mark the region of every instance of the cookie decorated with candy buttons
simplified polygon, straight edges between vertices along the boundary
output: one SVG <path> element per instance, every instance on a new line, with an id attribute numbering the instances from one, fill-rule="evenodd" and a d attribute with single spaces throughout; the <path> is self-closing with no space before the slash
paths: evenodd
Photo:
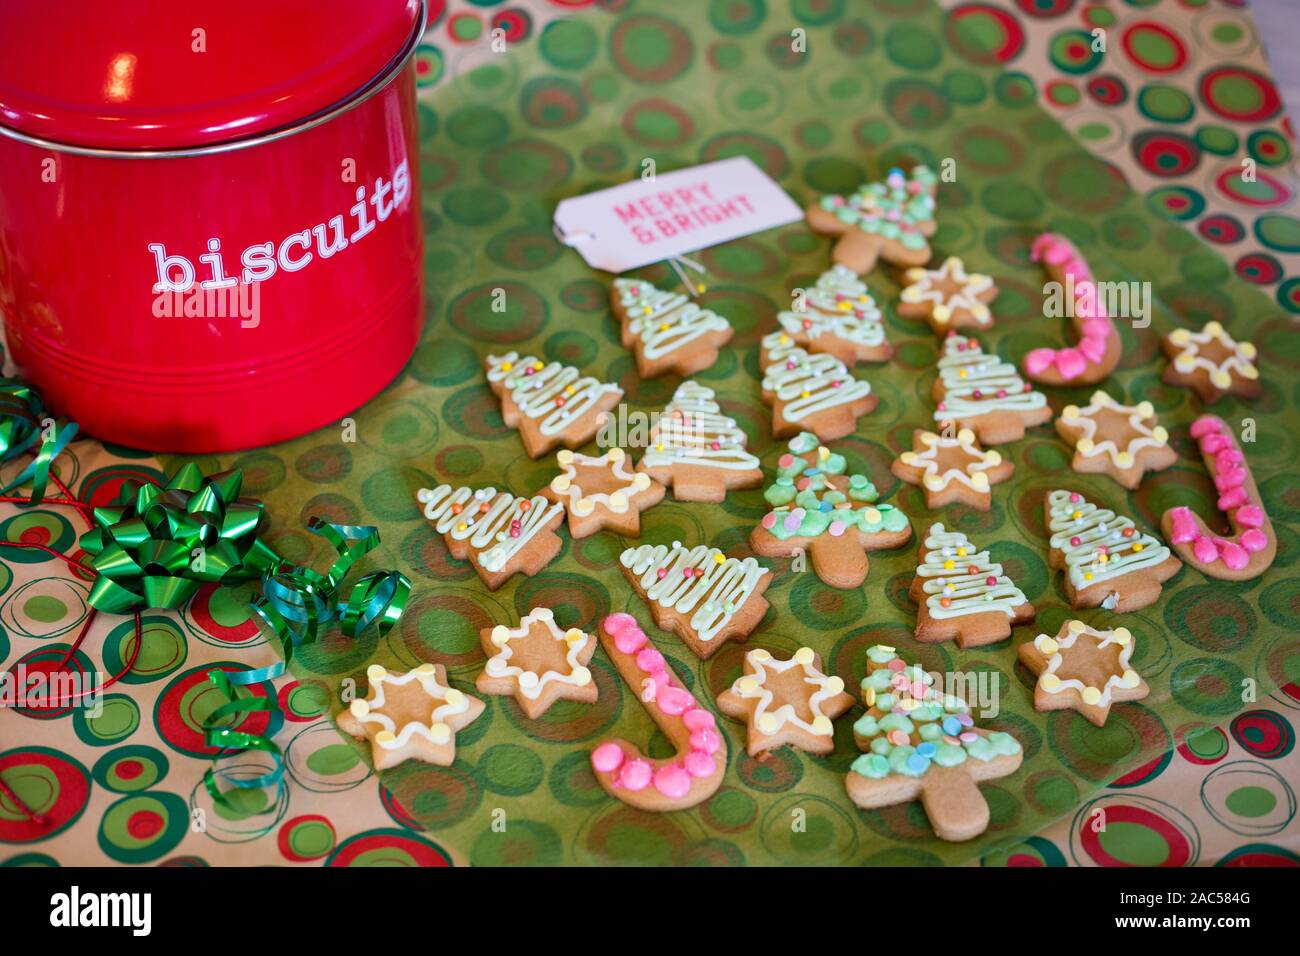
<path id="1" fill-rule="evenodd" d="M 514 627 L 499 625 L 479 630 L 480 640 L 488 659 L 475 684 L 480 693 L 498 696 L 513 696 L 526 717 L 533 720 L 540 718 L 558 699 L 590 704 L 597 701 L 598 691 L 588 666 L 596 647 L 596 639 L 578 628 L 561 629 L 556 625 L 553 612 L 547 608 L 534 608 Z"/>
<path id="2" fill-rule="evenodd" d="M 1210 321 L 1198 332 L 1177 328 L 1162 339 L 1161 346 L 1169 361 L 1163 375 L 1164 383 L 1191 388 L 1206 403 L 1211 403 L 1228 394 L 1254 400 L 1263 393 L 1256 361 L 1258 356 L 1256 347 L 1249 341 L 1236 341 L 1218 321 Z"/>
<path id="3" fill-rule="evenodd" d="M 455 757 L 455 733 L 479 718 L 485 707 L 483 702 L 448 685 L 445 668 L 441 664 L 425 663 L 406 673 L 394 673 L 375 663 L 366 670 L 370 688 L 366 699 L 357 699 L 335 719 L 339 729 L 350 736 L 370 742 L 374 769 L 378 771 L 396 767 L 410 758 L 440 766 L 451 766 Z"/>
<path id="4" fill-rule="evenodd" d="M 919 486 L 923 490 L 927 509 L 934 510 L 957 501 L 983 512 L 992 507 L 992 485 L 1005 481 L 1014 474 L 1014 465 L 995 450 L 986 450 L 980 447 L 973 430 L 964 427 L 954 435 L 939 434 L 919 429 L 915 431 L 912 450 L 903 452 L 891 467 L 893 474 L 907 483 Z"/>
<path id="5" fill-rule="evenodd" d="M 806 210 L 806 220 L 813 231 L 834 237 L 833 261 L 860 275 L 870 272 L 880 259 L 899 268 L 924 265 L 932 257 L 928 239 L 937 229 L 935 193 L 938 180 L 934 172 L 926 166 L 917 166 L 907 173 L 899 168 L 890 169 L 884 181 L 865 183 L 850 195 L 828 194 Z"/>
<path id="6" fill-rule="evenodd" d="M 541 493 L 549 499 L 563 504 L 567 513 L 570 534 L 575 539 L 582 539 L 607 528 L 628 537 L 638 537 L 640 533 L 640 513 L 663 499 L 666 489 L 646 473 L 632 471 L 630 457 L 620 448 L 613 448 L 599 456 L 591 456 L 564 449 L 557 452 L 557 463 L 562 470 Z"/>
<path id="7" fill-rule="evenodd" d="M 761 647 L 746 652 L 742 675 L 717 700 L 722 712 L 747 724 L 748 754 L 756 757 L 787 744 L 805 752 L 822 755 L 833 752 L 834 719 L 849 710 L 855 702 L 839 676 L 824 674 L 820 657 L 810 648 L 802 647 L 788 660 L 780 660 Z"/>
<path id="8" fill-rule="evenodd" d="M 1041 712 L 1066 709 L 1074 709 L 1096 726 L 1105 726 L 1112 704 L 1139 700 L 1148 696 L 1150 688 L 1129 662 L 1136 648 L 1133 636 L 1127 628 L 1121 627 L 1103 631 L 1097 630 L 1078 620 L 1067 620 L 1054 637 L 1042 634 L 1018 648 L 1019 659 L 1031 673 L 1037 676 L 1034 693 L 1034 707 Z"/>
<path id="9" fill-rule="evenodd" d="M 937 270 L 916 266 L 903 273 L 904 286 L 901 291 L 897 311 L 901 317 L 926 320 L 936 334 L 945 334 L 951 330 L 971 328 L 987 331 L 995 323 L 989 305 L 999 294 L 992 277 L 983 274 L 967 272 L 964 261 L 957 257 L 948 257 Z"/>
<path id="10" fill-rule="evenodd" d="M 1177 454 L 1170 445 L 1167 430 L 1157 422 L 1153 405 L 1146 401 L 1133 405 L 1122 404 L 1103 391 L 1096 391 L 1087 406 L 1066 405 L 1055 422 L 1057 433 L 1075 449 L 1071 466 L 1076 472 L 1105 474 L 1132 491 L 1138 488 L 1145 472 L 1163 470 L 1177 462 Z"/>

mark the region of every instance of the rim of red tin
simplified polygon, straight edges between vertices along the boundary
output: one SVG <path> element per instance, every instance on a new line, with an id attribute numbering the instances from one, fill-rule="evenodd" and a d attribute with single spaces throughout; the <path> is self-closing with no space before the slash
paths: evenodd
<path id="1" fill-rule="evenodd" d="M 223 153 L 265 144 L 317 127 L 363 103 L 387 86 L 388 82 L 405 68 L 417 50 L 426 28 L 428 0 L 420 0 L 420 7 L 415 26 L 406 43 L 385 68 L 357 91 L 340 101 L 288 125 L 250 137 L 192 147 L 138 150 L 85 146 L 60 142 L 30 135 L 0 123 L 0 135 L 19 142 L 61 153 L 105 158 L 138 159 L 181 158 Z"/>

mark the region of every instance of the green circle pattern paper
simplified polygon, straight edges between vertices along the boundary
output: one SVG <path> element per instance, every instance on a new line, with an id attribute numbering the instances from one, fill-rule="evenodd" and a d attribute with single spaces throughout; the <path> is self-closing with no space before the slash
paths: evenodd
<path id="1" fill-rule="evenodd" d="M 985 347 L 1016 363 L 1032 347 L 1068 345 L 1063 322 L 1042 318 L 1042 271 L 1027 260 L 1030 240 L 1047 228 L 1074 238 L 1101 279 L 1152 283 L 1151 327 L 1118 323 L 1125 355 L 1105 388 L 1121 399 L 1152 401 L 1182 457 L 1131 494 L 1106 478 L 1070 473 L 1067 448 L 1047 426 L 1000 450 L 1017 466 L 1013 479 L 995 487 L 991 511 L 925 510 L 921 492 L 892 478 L 888 464 L 931 419 L 937 341 L 925 325 L 895 315 L 898 284 L 882 267 L 866 277 L 898 353 L 888 365 L 859 367 L 881 402 L 836 449 L 913 519 L 914 532 L 942 519 L 991 550 L 1039 609 L 1039 621 L 1008 641 L 971 651 L 916 644 L 908 589 L 916 548 L 874 553 L 865 587 L 839 592 L 777 560 L 769 614 L 746 646 L 731 644 L 701 663 L 671 634 L 647 628 L 685 683 L 708 707 L 739 673 L 745 647 L 812 648 L 854 688 L 864 673 L 864 648 L 886 642 L 929 669 L 975 671 L 1000 692 L 1001 711 L 981 725 L 1015 734 L 1026 750 L 1020 772 L 982 787 L 993 816 L 987 834 L 963 846 L 935 840 L 918 803 L 861 812 L 846 797 L 843 777 L 855 756 L 849 714 L 837 721 L 835 754 L 822 759 L 785 749 L 757 761 L 744 754 L 743 725 L 718 717 L 731 756 L 718 794 L 691 811 L 650 816 L 607 797 L 592 778 L 587 755 L 600 739 L 620 735 L 658 757 L 670 747 L 602 653 L 590 665 L 601 696 L 591 707 L 562 701 L 537 722 L 525 719 L 511 698 L 488 698 L 486 714 L 458 735 L 454 767 L 409 764 L 381 776 L 409 822 L 476 863 L 760 864 L 958 863 L 1028 839 L 1053 820 L 1076 813 L 1112 779 L 1164 756 L 1188 725 L 1221 724 L 1275 687 L 1300 680 L 1300 642 L 1294 635 L 1299 505 L 1289 473 L 1300 446 L 1300 337 L 1275 306 L 1180 225 L 1161 218 L 1035 104 L 1025 76 L 989 70 L 972 39 L 924 0 L 729 2 L 629 5 L 501 57 L 483 57 L 421 105 L 420 167 L 429 319 L 415 356 L 400 380 L 355 415 L 356 443 L 332 427 L 270 449 L 202 461 L 246 469 L 246 493 L 265 499 L 274 521 L 272 544 L 298 560 L 316 546 L 300 528 L 307 517 L 380 525 L 384 542 L 370 561 L 407 572 L 416 587 L 407 615 L 384 640 L 331 638 L 294 656 L 297 678 L 334 689 L 375 661 L 396 669 L 435 659 L 466 692 L 484 663 L 477 630 L 549 605 L 562 625 L 589 628 L 615 609 L 651 620 L 616 568 L 625 541 L 609 533 L 565 543 L 550 567 L 489 594 L 467 564 L 454 561 L 418 510 L 415 491 L 444 482 L 533 493 L 555 473 L 554 458 L 529 461 L 483 380 L 482 357 L 513 349 L 572 364 L 622 386 L 632 409 L 658 412 L 678 383 L 673 376 L 641 382 L 608 308 L 607 281 L 553 239 L 549 216 L 559 199 L 638 177 L 648 156 L 660 171 L 747 154 L 802 204 L 881 176 L 892 166 L 956 161 L 957 180 L 940 187 L 935 259 L 956 253 L 1003 288 Z M 1138 638 L 1133 663 L 1153 688 L 1145 702 L 1116 706 L 1100 730 L 1073 712 L 1035 713 L 1029 677 L 1016 663 L 1014 645 L 1072 616 L 1047 559 L 1041 504 L 1047 490 L 1066 485 L 1154 530 L 1167 507 L 1185 503 L 1211 514 L 1213 491 L 1186 428 L 1201 408 L 1191 392 L 1162 385 L 1158 335 L 1213 319 L 1260 348 L 1265 394 L 1256 402 L 1220 401 L 1214 413 L 1256 430 L 1245 449 L 1280 539 L 1277 563 L 1261 578 L 1240 584 L 1213 581 L 1185 567 L 1151 608 L 1118 619 Z M 798 223 L 698 253 L 709 274 L 702 303 L 732 320 L 737 335 L 698 381 L 714 389 L 770 472 L 785 443 L 772 441 L 769 409 L 759 400 L 758 342 L 795 289 L 828 267 L 830 243 Z M 666 501 L 643 514 L 643 542 L 708 543 L 740 555 L 765 508 L 759 488 L 714 505 Z M 1091 388 L 1048 389 L 1054 407 L 1087 401 Z M 667 286 L 673 275 L 660 265 L 644 273 Z M 807 53 L 791 51 L 794 30 L 803 30 Z"/>

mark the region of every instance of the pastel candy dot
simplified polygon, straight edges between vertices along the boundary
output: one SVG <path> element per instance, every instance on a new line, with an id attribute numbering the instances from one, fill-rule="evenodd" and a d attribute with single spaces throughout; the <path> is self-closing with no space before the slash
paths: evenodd
<path id="1" fill-rule="evenodd" d="M 451 729 L 446 723 L 436 722 L 431 725 L 429 736 L 433 743 L 438 744 L 443 744 L 448 742 L 451 737 Z"/>
<path id="2" fill-rule="evenodd" d="M 637 758 L 622 765 L 617 777 L 617 781 L 620 786 L 634 792 L 642 790 L 649 785 L 653 774 L 653 770 L 649 762 L 641 758 Z"/>
<path id="3" fill-rule="evenodd" d="M 929 760 L 918 753 L 914 753 L 907 758 L 907 768 L 914 773 L 922 773 L 929 767 Z"/>
<path id="4" fill-rule="evenodd" d="M 765 713 L 760 716 L 756 722 L 757 729 L 764 734 L 770 735 L 775 733 L 781 727 L 781 723 L 772 713 Z"/>
<path id="5" fill-rule="evenodd" d="M 683 767 L 674 764 L 661 767 L 654 775 L 653 780 L 655 789 L 660 793 L 672 799 L 679 799 L 685 797 L 690 790 L 691 780 L 689 773 Z"/>
<path id="6" fill-rule="evenodd" d="M 1049 673 L 1043 673 L 1039 680 L 1039 685 L 1046 691 L 1053 692 L 1059 689 L 1061 685 L 1060 679 L 1055 674 Z"/>
<path id="7" fill-rule="evenodd" d="M 833 731 L 833 725 L 830 719 L 824 715 L 817 715 L 811 723 L 812 730 L 815 734 L 822 735 L 830 735 Z"/>
<path id="8" fill-rule="evenodd" d="M 640 629 L 636 620 L 632 615 L 622 612 L 617 612 L 607 616 L 604 620 L 603 625 L 607 633 L 616 636 L 620 633 L 630 628 Z"/>
<path id="9" fill-rule="evenodd" d="M 647 636 L 637 627 L 627 629 L 615 635 L 614 640 L 617 651 L 626 654 L 636 654 L 643 648 L 647 641 Z"/>
<path id="10" fill-rule="evenodd" d="M 927 759 L 933 757 L 937 749 L 934 743 L 924 742 L 917 746 L 916 750 L 917 754 Z"/>
<path id="11" fill-rule="evenodd" d="M 828 527 L 828 533 L 833 537 L 837 537 L 842 536 L 847 528 L 846 524 L 838 520 L 833 520 Z"/>
<path id="12" fill-rule="evenodd" d="M 768 530 L 774 529 L 777 521 L 777 514 L 774 512 L 769 512 L 762 518 L 761 523 L 762 527 Z"/>
<path id="13" fill-rule="evenodd" d="M 696 748 L 685 757 L 684 764 L 687 773 L 696 778 L 708 777 L 714 773 L 716 768 L 716 762 L 710 754 Z"/>
<path id="14" fill-rule="evenodd" d="M 712 754 L 721 749 L 721 736 L 714 729 L 704 729 L 690 735 L 688 741 L 693 750 L 700 751 L 706 754 Z"/>
<path id="15" fill-rule="evenodd" d="M 654 673 L 663 669 L 664 659 L 659 651 L 651 647 L 643 647 L 636 655 L 635 660 L 636 666 L 645 673 Z"/>
<path id="16" fill-rule="evenodd" d="M 943 731 L 950 736 L 956 736 L 960 733 L 961 723 L 955 718 L 950 716 L 944 718 L 942 722 Z"/>
<path id="17" fill-rule="evenodd" d="M 1098 688 L 1089 686 L 1084 688 L 1081 695 L 1085 704 L 1091 705 L 1095 705 L 1099 703 L 1101 699 L 1101 693 Z"/>
<path id="18" fill-rule="evenodd" d="M 685 712 L 694 705 L 694 698 L 684 689 L 670 686 L 659 692 L 657 698 L 660 709 L 666 714 L 677 717 Z"/>
<path id="19" fill-rule="evenodd" d="M 621 747 L 615 743 L 610 742 L 599 745 L 593 752 L 591 757 L 593 768 L 600 773 L 611 773 L 619 768 L 625 759 Z"/>

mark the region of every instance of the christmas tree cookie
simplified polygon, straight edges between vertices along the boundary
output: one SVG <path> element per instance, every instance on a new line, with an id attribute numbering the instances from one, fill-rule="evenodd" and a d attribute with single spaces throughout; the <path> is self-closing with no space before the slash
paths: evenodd
<path id="1" fill-rule="evenodd" d="M 416 493 L 425 517 L 444 538 L 453 558 L 469 561 L 490 590 L 496 590 L 517 571 L 529 576 L 535 575 L 557 555 L 562 543 L 555 531 L 564 520 L 564 506 L 539 495 L 529 498 L 518 498 L 490 487 L 477 490 L 443 484 L 434 489 L 421 489 Z"/>
<path id="2" fill-rule="evenodd" d="M 903 481 L 920 486 L 924 491 L 927 509 L 936 510 L 956 500 L 978 510 L 989 511 L 992 501 L 992 485 L 1010 479 L 1015 467 L 995 450 L 986 451 L 979 446 L 972 430 L 963 427 L 954 437 L 918 429 L 914 434 L 912 451 L 904 451 L 891 467 L 892 472 Z"/>
<path id="3" fill-rule="evenodd" d="M 959 257 L 948 257 L 937 270 L 914 266 L 903 274 L 904 286 L 901 291 L 897 311 L 900 316 L 926 320 L 936 334 L 944 334 L 955 329 L 973 328 L 985 330 L 993 326 L 993 317 L 988 305 L 998 296 L 998 290 L 991 276 L 966 271 L 964 262 Z"/>
<path id="4" fill-rule="evenodd" d="M 854 699 L 844 691 L 844 682 L 840 677 L 823 673 L 820 657 L 811 648 L 802 647 L 788 660 L 777 660 L 767 649 L 757 648 L 746 652 L 742 676 L 718 697 L 718 706 L 723 713 L 747 723 L 748 754 L 756 757 L 787 744 L 806 752 L 824 755 L 833 752 L 833 720 L 853 707 Z"/>
<path id="5" fill-rule="evenodd" d="M 1096 726 L 1104 726 L 1113 703 L 1144 699 L 1149 693 L 1149 686 L 1129 664 L 1136 644 L 1128 628 L 1120 627 L 1100 632 L 1078 620 L 1069 620 L 1064 623 L 1055 637 L 1041 634 L 1032 641 L 1020 646 L 1018 656 L 1027 669 L 1037 677 L 1034 693 L 1034 708 L 1041 712 L 1065 709 L 1074 709 Z"/>
<path id="6" fill-rule="evenodd" d="M 1181 563 L 1160 540 L 1137 529 L 1131 519 L 1090 503 L 1080 493 L 1055 489 L 1045 499 L 1046 524 L 1050 535 L 1050 567 L 1065 571 L 1065 591 L 1073 608 L 1101 607 L 1117 612 L 1135 611 L 1150 605 L 1159 599 L 1162 584 L 1177 572 Z"/>
<path id="7" fill-rule="evenodd" d="M 574 369 L 556 362 L 547 363 L 533 356 L 519 357 L 516 352 L 499 357 L 494 355 L 487 357 L 487 379 L 493 391 L 501 400 L 503 420 L 507 426 L 518 429 L 527 454 L 535 460 L 559 445 L 574 449 L 591 440 L 599 430 L 604 414 L 617 405 L 624 393 L 618 386 L 601 382 Z"/>
<path id="8" fill-rule="evenodd" d="M 953 639 L 962 649 L 994 643 L 1010 636 L 1012 627 L 1032 621 L 1036 612 L 1024 594 L 1005 573 L 1001 564 L 993 562 L 988 551 L 980 550 L 962 533 L 948 530 L 939 522 L 930 527 L 924 540 L 917 572 L 910 589 L 910 596 L 919 606 L 915 635 L 918 641 L 930 644 Z"/>
<path id="9" fill-rule="evenodd" d="M 765 615 L 769 605 L 762 595 L 772 580 L 771 571 L 750 557 L 742 559 L 730 558 L 718 549 L 705 546 L 687 548 L 675 540 L 671 546 L 645 545 L 625 550 L 619 558 L 624 575 L 649 607 L 657 626 L 675 633 L 692 652 L 702 659 L 710 657 L 728 640 L 744 641 Z"/>
<path id="10" fill-rule="evenodd" d="M 688 380 L 679 386 L 650 433 L 650 443 L 637 469 L 670 488 L 677 500 L 721 503 L 729 489 L 756 487 L 762 483 L 762 475 L 759 460 L 746 450 L 747 437 L 735 420 L 723 414 L 712 390 Z"/>
<path id="11" fill-rule="evenodd" d="M 775 331 L 762 339 L 761 364 L 765 370 L 761 385 L 763 400 L 773 408 L 773 435 L 779 439 L 805 431 L 813 432 L 825 442 L 843 437 L 855 431 L 858 418 L 876 408 L 877 400 L 868 382 L 853 378 L 844 363 L 830 354 L 811 354 L 795 346 L 787 333 Z"/>
<path id="12" fill-rule="evenodd" d="M 935 233 L 935 192 L 938 178 L 927 166 L 916 166 L 907 175 L 899 168 L 891 169 L 883 182 L 866 183 L 850 196 L 827 195 L 806 210 L 808 225 L 816 232 L 836 237 L 832 260 L 860 275 L 871 271 L 879 258 L 898 267 L 920 266 L 929 261 L 931 254 L 927 239 Z"/>
<path id="13" fill-rule="evenodd" d="M 825 353 L 833 356 L 850 368 L 860 362 L 884 362 L 892 356 L 893 348 L 886 340 L 881 313 L 865 284 L 854 273 L 842 266 L 836 265 L 823 273 L 812 287 L 805 290 L 799 304 L 803 307 L 778 313 L 778 323 L 792 344 L 814 354 Z"/>
<path id="14" fill-rule="evenodd" d="M 867 712 L 854 723 L 854 739 L 863 754 L 854 761 L 846 778 L 847 794 L 859 808 L 876 809 L 920 799 L 936 835 L 952 843 L 969 840 L 984 832 L 989 822 L 989 807 L 976 784 L 1006 776 L 1018 770 L 1024 756 L 1020 743 L 1008 733 L 977 730 L 966 702 L 933 688 L 933 678 L 917 665 L 906 666 L 891 647 L 876 645 L 867 649 L 867 673 L 860 690 Z"/>
<path id="15" fill-rule="evenodd" d="M 1046 398 L 1021 379 L 1012 365 L 984 352 L 978 340 L 953 332 L 944 340 L 944 353 L 938 363 L 939 376 L 932 393 L 938 405 L 933 416 L 936 422 L 954 421 L 961 427 L 972 428 L 982 444 L 993 445 L 1020 440 L 1026 428 L 1047 422 L 1053 414 Z"/>
<path id="16" fill-rule="evenodd" d="M 751 533 L 750 544 L 755 553 L 765 556 L 801 558 L 806 551 L 817 576 L 829 586 L 844 589 L 859 587 L 866 579 L 869 566 L 866 552 L 899 548 L 910 539 L 912 531 L 907 517 L 893 505 L 878 503 L 878 489 L 862 474 L 846 475 L 847 464 L 843 456 L 830 452 L 812 433 L 801 433 L 789 442 L 789 452 L 780 457 L 776 481 L 765 490 L 764 497 L 772 509 Z"/>
<path id="17" fill-rule="evenodd" d="M 651 378 L 671 372 L 684 377 L 712 366 L 716 361 L 719 349 L 731 339 L 733 332 L 731 325 L 717 313 L 701 307 L 685 293 L 663 291 L 643 279 L 616 279 L 611 290 L 613 310 L 621 325 L 622 345 L 633 349 L 639 375 L 643 378 Z"/>

